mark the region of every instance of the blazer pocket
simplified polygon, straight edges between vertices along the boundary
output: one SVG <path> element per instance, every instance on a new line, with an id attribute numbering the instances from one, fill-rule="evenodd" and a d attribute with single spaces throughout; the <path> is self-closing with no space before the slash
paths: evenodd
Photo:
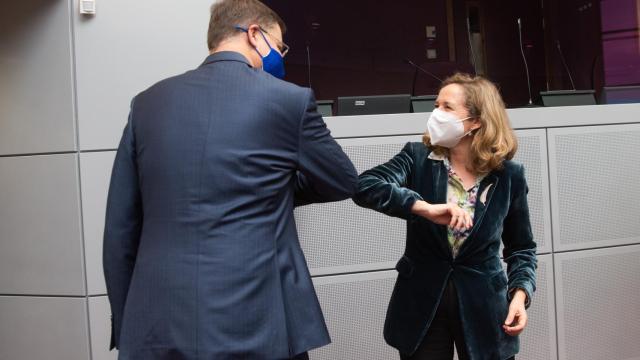
<path id="1" fill-rule="evenodd" d="M 395 267 L 399 274 L 404 277 L 409 278 L 413 275 L 414 269 L 414 267 L 411 261 L 407 256 L 403 256 L 397 263 Z"/>

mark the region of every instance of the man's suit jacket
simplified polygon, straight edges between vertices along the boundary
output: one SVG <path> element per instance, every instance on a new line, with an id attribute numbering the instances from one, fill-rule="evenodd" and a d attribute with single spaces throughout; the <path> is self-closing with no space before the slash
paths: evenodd
<path id="1" fill-rule="evenodd" d="M 518 338 L 507 335 L 502 328 L 508 312 L 510 290 L 522 288 L 530 300 L 534 292 L 537 266 L 536 248 L 531 229 L 527 197 L 528 190 L 523 166 L 513 161 L 504 161 L 503 169 L 492 171 L 481 181 L 475 208 L 473 228 L 454 259 L 447 237 L 447 227 L 412 214 L 411 209 L 416 200 L 423 200 L 435 204 L 447 203 L 448 174 L 444 162 L 428 158 L 430 151 L 423 143 L 408 143 L 399 154 L 386 163 L 365 172 L 360 176 L 359 190 L 353 200 L 359 205 L 407 220 L 406 251 L 395 267 L 399 273 L 388 309 L 384 332 L 385 340 L 404 354 L 413 354 L 423 340 L 433 318 L 448 281 L 452 280 L 457 289 L 460 313 L 466 346 L 471 360 L 498 360 L 510 358 L 519 350 Z M 508 268 L 506 278 L 499 256 L 501 241 L 504 245 L 503 255 Z"/>
<path id="2" fill-rule="evenodd" d="M 242 54 L 231 52 L 222 52 L 210 55 L 198 69 L 159 82 L 134 98 L 114 164 L 108 198 L 104 240 L 104 270 L 112 313 L 112 346 L 119 348 L 119 359 L 284 359 L 331 342 L 298 239 L 293 214 L 294 205 L 348 199 L 356 190 L 357 174 L 352 164 L 335 141 L 317 111 L 312 91 L 277 79 L 261 70 L 252 68 Z"/>

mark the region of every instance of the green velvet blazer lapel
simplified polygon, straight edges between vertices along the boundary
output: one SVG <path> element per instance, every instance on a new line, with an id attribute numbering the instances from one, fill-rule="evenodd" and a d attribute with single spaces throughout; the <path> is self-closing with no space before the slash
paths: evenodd
<path id="1" fill-rule="evenodd" d="M 435 160 L 431 160 L 432 164 L 432 184 L 433 204 L 445 204 L 447 201 L 448 179 L 448 174 L 443 161 Z M 450 259 L 453 258 L 453 253 L 448 241 L 448 236 L 447 225 L 442 225 L 432 224 L 439 229 L 437 230 L 438 237 L 437 242 L 446 250 Z"/>
<path id="2" fill-rule="evenodd" d="M 478 190 L 474 213 L 473 227 L 466 240 L 462 244 L 458 253 L 458 257 L 464 254 L 465 250 L 471 246 L 477 239 L 476 233 L 477 234 L 484 218 L 486 212 L 491 203 L 491 200 L 499 180 L 497 176 L 492 172 L 487 175 L 481 182 Z M 486 190 L 486 198 L 484 195 Z"/>

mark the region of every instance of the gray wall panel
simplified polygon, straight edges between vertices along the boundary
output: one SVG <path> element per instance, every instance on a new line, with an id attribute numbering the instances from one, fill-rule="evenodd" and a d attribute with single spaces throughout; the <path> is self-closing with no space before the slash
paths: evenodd
<path id="1" fill-rule="evenodd" d="M 333 342 L 327 346 L 311 352 L 311 358 L 315 360 L 354 359 L 397 359 L 397 351 L 385 344 L 382 334 L 385 315 L 397 273 L 393 270 L 373 273 L 319 277 L 314 278 L 314 283 L 327 323 Z M 550 254 L 539 256 L 538 287 L 531 307 L 528 311 L 529 319 L 528 327 L 521 336 L 521 351 L 517 359 L 530 360 L 557 360 L 552 258 Z"/>
<path id="2" fill-rule="evenodd" d="M 359 359 L 376 360 L 398 359 L 397 351 L 385 343 L 383 336 L 383 327 L 387 306 L 395 283 L 396 271 L 385 271 L 365 274 L 333 276 L 315 278 L 314 283 L 332 340 L 332 344 L 310 352 L 310 359 L 317 360 Z"/>
<path id="3" fill-rule="evenodd" d="M 517 130 L 516 134 L 518 138 L 519 146 L 514 160 L 521 162 L 525 168 L 525 173 L 529 189 L 528 198 L 533 235 L 538 247 L 537 249 L 538 253 L 550 253 L 552 249 L 551 232 L 551 218 L 547 154 L 546 137 L 546 132 L 543 128 L 533 130 Z"/>
<path id="4" fill-rule="evenodd" d="M 640 191 L 638 191 L 638 179 L 640 179 L 640 124 L 629 124 L 555 129 L 549 129 L 549 160 L 553 222 L 554 226 L 553 237 L 555 251 L 572 250 L 605 246 L 640 243 Z"/>
<path id="5" fill-rule="evenodd" d="M 109 351 L 111 332 L 110 308 L 108 300 L 106 296 L 101 296 L 99 297 L 91 297 L 88 299 L 89 303 L 89 317 L 91 340 L 91 346 L 92 360 L 117 360 L 117 350 Z"/>
<path id="6" fill-rule="evenodd" d="M 640 329 L 640 244 L 620 247 L 554 254 L 557 310 L 558 316 L 558 343 L 560 360 L 599 360 L 606 359 L 617 360 L 640 359 L 640 343 L 638 339 Z"/>
<path id="7" fill-rule="evenodd" d="M 84 360 L 89 359 L 88 335 L 86 303 L 86 298 L 57 298 L 0 296 L 0 360 Z"/>
<path id="8" fill-rule="evenodd" d="M 17 154 L 70 151 L 75 149 L 74 117 L 74 105 L 72 87 L 71 39 L 69 5 L 68 0 L 9 1 L 4 4 L 0 16 L 0 92 L 0 154 Z"/>
<path id="9" fill-rule="evenodd" d="M 106 207 L 106 202 L 111 172 L 115 155 L 115 151 L 103 152 L 80 153 L 80 161 L 83 219 L 88 295 L 95 295 L 106 294 L 106 289 L 102 266 L 102 245 Z"/>
<path id="10" fill-rule="evenodd" d="M 80 218 L 78 178 L 76 154 L 15 157 L 0 158 L 0 260 L 0 294 L 79 295 L 85 295 Z"/>
<path id="11" fill-rule="evenodd" d="M 392 268 L 401 256 L 405 246 L 406 224 L 404 220 L 387 216 L 358 206 L 350 200 L 335 203 L 310 205 L 297 208 L 295 214 L 302 247 L 305 253 L 312 275 Z M 350 139 L 341 139 L 339 142 L 354 164 L 359 173 L 387 161 L 399 152 L 408 141 L 420 141 L 420 137 L 412 136 L 399 137 Z"/>
<path id="12" fill-rule="evenodd" d="M 161 79 L 182 73 L 199 66 L 208 54 L 206 39 L 209 17 L 209 9 L 214 0 L 190 1 L 188 5 L 182 2 L 164 0 L 151 2 L 146 1 L 110 0 L 98 2 L 96 17 L 84 17 L 75 13 L 73 19 L 75 28 L 78 105 L 78 113 L 81 149 L 112 149 L 116 148 L 126 121 L 132 97 Z M 73 0 L 76 7 L 78 0 Z"/>
<path id="13" fill-rule="evenodd" d="M 342 202 L 325 204 L 310 205 L 296 209 L 296 219 L 303 248 L 313 275 L 376 269 L 388 269 L 394 265 L 404 249 L 406 226 L 403 220 L 386 216 L 376 212 L 358 207 L 350 199 Z M 516 160 L 524 164 L 530 189 L 529 197 L 532 226 L 539 253 L 551 253 L 551 231 L 546 139 L 545 130 L 517 130 L 520 146 Z M 394 137 L 342 139 L 339 142 L 360 173 L 385 162 L 398 153 L 407 141 L 421 141 L 421 136 L 398 136 Z"/>
<path id="14" fill-rule="evenodd" d="M 533 297 L 531 308 L 527 309 L 528 323 L 524 331 L 520 336 L 520 340 L 521 346 L 519 355 L 517 357 L 518 360 L 557 360 L 556 324 L 554 292 L 553 263 L 552 254 L 538 255 L 537 284 L 537 289 Z"/>

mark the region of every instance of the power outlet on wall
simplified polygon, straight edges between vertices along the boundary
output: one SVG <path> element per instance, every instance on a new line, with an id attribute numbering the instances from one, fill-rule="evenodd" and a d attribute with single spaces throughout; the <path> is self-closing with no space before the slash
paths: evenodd
<path id="1" fill-rule="evenodd" d="M 79 4 L 80 8 L 80 13 L 84 15 L 95 15 L 96 13 L 96 1 L 94 0 L 80 0 Z"/>
<path id="2" fill-rule="evenodd" d="M 426 36 L 429 40 L 430 39 L 436 38 L 436 27 L 427 25 L 426 28 Z"/>

